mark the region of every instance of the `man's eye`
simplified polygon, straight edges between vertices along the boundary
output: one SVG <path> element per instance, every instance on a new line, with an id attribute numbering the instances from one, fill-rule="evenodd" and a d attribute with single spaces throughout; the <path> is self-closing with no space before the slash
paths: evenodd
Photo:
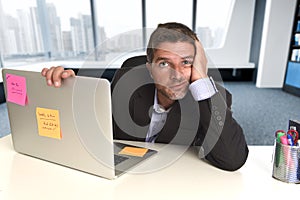
<path id="1" fill-rule="evenodd" d="M 170 65 L 166 62 L 160 62 L 159 65 L 159 67 L 164 68 L 169 66 Z"/>
<path id="2" fill-rule="evenodd" d="M 192 61 L 188 60 L 184 60 L 183 63 L 185 65 L 192 65 Z"/>

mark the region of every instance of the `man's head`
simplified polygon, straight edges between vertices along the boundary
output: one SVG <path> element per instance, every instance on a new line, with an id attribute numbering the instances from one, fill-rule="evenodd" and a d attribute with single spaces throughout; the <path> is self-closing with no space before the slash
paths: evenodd
<path id="1" fill-rule="evenodd" d="M 173 42 L 171 43 L 180 42 L 187 42 L 193 45 L 194 45 L 195 40 L 199 40 L 198 39 L 196 35 L 190 28 L 183 24 L 174 22 L 170 22 L 168 23 L 162 24 L 158 24 L 157 28 L 156 29 L 151 35 L 148 43 L 147 50 L 147 59 L 149 63 L 151 63 L 153 59 L 154 54 L 157 48 L 161 43 L 166 42 Z"/>
<path id="2" fill-rule="evenodd" d="M 149 41 L 147 49 L 147 67 L 156 85 L 158 92 L 158 99 L 162 105 L 165 101 L 171 103 L 173 101 L 183 98 L 187 93 L 191 75 L 193 63 L 196 51 L 195 41 L 198 39 L 195 33 L 185 25 L 178 23 L 167 23 L 165 24 L 159 24 L 156 30 L 152 34 Z"/>

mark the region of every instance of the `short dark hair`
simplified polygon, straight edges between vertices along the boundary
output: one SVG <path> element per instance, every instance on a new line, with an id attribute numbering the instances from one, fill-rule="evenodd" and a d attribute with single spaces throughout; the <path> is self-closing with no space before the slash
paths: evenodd
<path id="1" fill-rule="evenodd" d="M 169 23 L 160 24 L 159 23 L 157 27 L 151 35 L 148 43 L 147 50 L 147 60 L 148 62 L 152 62 L 156 48 L 160 43 L 167 42 L 188 42 L 194 45 L 195 48 L 195 40 L 198 40 L 197 36 L 190 28 L 183 24 L 175 22 L 167 22 Z"/>

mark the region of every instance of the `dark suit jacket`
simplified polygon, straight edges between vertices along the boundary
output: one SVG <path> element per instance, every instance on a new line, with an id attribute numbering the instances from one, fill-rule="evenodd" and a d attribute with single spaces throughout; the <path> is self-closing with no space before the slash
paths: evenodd
<path id="1" fill-rule="evenodd" d="M 248 150 L 242 128 L 240 126 L 232 116 L 231 108 L 231 94 L 224 88 L 217 84 L 218 92 L 210 98 L 199 102 L 195 101 L 189 92 L 182 100 L 175 102 L 168 114 L 167 119 L 163 128 L 160 132 L 156 140 L 157 143 L 169 143 L 195 146 L 197 150 L 199 158 L 204 158 L 209 161 L 212 165 L 222 169 L 231 171 L 236 170 L 244 164 L 248 155 Z M 154 95 L 155 87 L 150 78 L 133 73 L 132 77 L 130 77 L 115 89 L 116 81 L 112 84 L 113 109 L 114 127 L 114 139 L 145 141 L 147 132 L 151 119 L 152 107 L 154 103 Z M 138 80 L 135 79 L 145 77 Z M 138 87 L 135 85 L 143 85 Z"/>

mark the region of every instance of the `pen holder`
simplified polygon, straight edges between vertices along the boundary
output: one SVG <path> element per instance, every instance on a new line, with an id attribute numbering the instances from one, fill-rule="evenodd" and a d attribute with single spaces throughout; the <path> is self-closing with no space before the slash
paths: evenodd
<path id="1" fill-rule="evenodd" d="M 293 146 L 285 145 L 280 143 L 275 140 L 273 162 L 273 171 L 272 175 L 274 178 L 284 182 L 291 183 L 300 183 L 300 147 L 298 146 Z"/>

